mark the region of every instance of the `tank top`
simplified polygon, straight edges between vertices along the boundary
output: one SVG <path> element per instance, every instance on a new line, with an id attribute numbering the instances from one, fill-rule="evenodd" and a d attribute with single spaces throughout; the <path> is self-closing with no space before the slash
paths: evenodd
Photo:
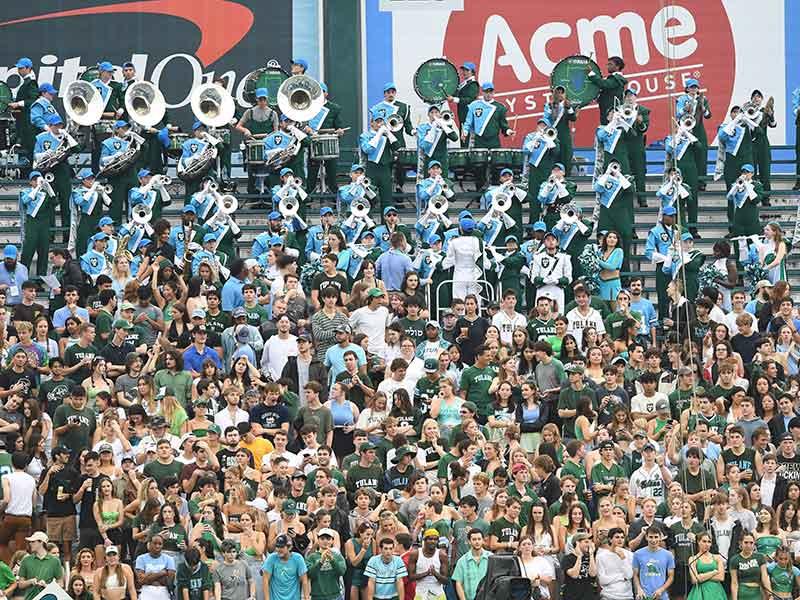
<path id="1" fill-rule="evenodd" d="M 352 411 L 349 402 L 339 403 L 332 400 L 329 404 L 330 411 L 332 415 L 333 423 L 334 427 L 339 427 L 347 425 L 353 425 L 354 423 Z"/>
<path id="2" fill-rule="evenodd" d="M 722 305 L 725 310 L 729 311 L 731 308 L 731 296 L 732 292 L 731 289 L 725 287 L 719 284 L 714 286 L 720 293 L 723 300 Z M 712 267 L 716 269 L 726 277 L 728 272 L 727 267 L 727 259 L 723 257 L 724 258 L 719 258 L 712 263 Z"/>
<path id="3" fill-rule="evenodd" d="M 528 407 L 527 405 L 523 405 L 522 412 L 522 418 L 523 422 L 528 423 L 532 423 L 537 421 L 541 413 L 539 404 L 536 404 L 532 407 Z"/>
<path id="4" fill-rule="evenodd" d="M 434 576 L 429 575 L 416 582 L 416 596 L 424 598 L 427 592 L 434 596 L 439 596 L 444 593 L 442 585 Z M 432 557 L 425 556 L 421 548 L 419 551 L 416 566 L 416 574 L 427 572 L 431 566 L 439 573 L 441 567 L 439 551 L 437 547 Z"/>
<path id="5" fill-rule="evenodd" d="M 447 427 L 454 427 L 461 422 L 460 414 L 460 409 L 463 402 L 460 398 L 454 398 L 450 404 L 443 400 L 440 405 L 440 411 L 437 420 L 440 426 Z"/>
<path id="6" fill-rule="evenodd" d="M 31 517 L 33 509 L 32 499 L 36 484 L 35 480 L 26 473 L 17 471 L 13 471 L 3 477 L 8 480 L 11 492 L 6 511 L 6 515 Z"/>

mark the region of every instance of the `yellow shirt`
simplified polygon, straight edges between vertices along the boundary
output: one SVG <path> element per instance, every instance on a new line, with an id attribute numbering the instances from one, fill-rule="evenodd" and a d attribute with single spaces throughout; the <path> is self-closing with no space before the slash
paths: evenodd
<path id="1" fill-rule="evenodd" d="M 269 440 L 256 436 L 252 442 L 248 443 L 243 440 L 240 441 L 239 447 L 249 450 L 254 458 L 254 468 L 260 472 L 263 456 L 274 451 L 274 446 Z"/>

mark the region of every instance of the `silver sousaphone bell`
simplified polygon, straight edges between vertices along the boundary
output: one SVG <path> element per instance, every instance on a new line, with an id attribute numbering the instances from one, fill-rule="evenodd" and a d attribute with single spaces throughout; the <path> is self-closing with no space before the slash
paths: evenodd
<path id="1" fill-rule="evenodd" d="M 287 79 L 280 85 L 277 95 L 277 101 L 280 111 L 290 119 L 296 122 L 302 122 L 309 121 L 319 113 L 325 103 L 324 93 L 320 84 L 311 77 L 304 75 L 295 75 Z"/>
<path id="2" fill-rule="evenodd" d="M 193 114 L 205 125 L 212 128 L 221 127 L 230 123 L 235 114 L 235 103 L 229 92 L 223 87 L 214 83 L 208 83 L 195 88 L 191 95 L 190 103 Z"/>
<path id="3" fill-rule="evenodd" d="M 128 87 L 125 94 L 125 108 L 131 119 L 143 127 L 147 128 L 156 126 L 163 118 L 166 112 L 166 104 L 164 96 L 158 88 L 150 82 L 144 81 L 137 81 Z"/>
<path id="4" fill-rule="evenodd" d="M 142 203 L 135 205 L 131 210 L 131 217 L 133 222 L 140 227 L 144 228 L 148 235 L 152 235 L 153 231 L 152 227 L 150 226 L 150 222 L 152 219 L 152 210 L 149 205 Z"/>
<path id="5" fill-rule="evenodd" d="M 78 80 L 70 83 L 67 88 L 64 98 L 64 107 L 68 118 L 73 122 L 81 126 L 90 126 L 95 124 L 101 119 L 105 103 L 103 101 L 98 90 L 89 82 L 82 80 Z"/>

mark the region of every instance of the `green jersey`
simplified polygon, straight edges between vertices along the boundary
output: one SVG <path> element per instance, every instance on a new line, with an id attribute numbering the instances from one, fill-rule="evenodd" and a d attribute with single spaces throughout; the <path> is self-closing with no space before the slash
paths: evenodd
<path id="1" fill-rule="evenodd" d="M 173 476 L 180 480 L 180 476 L 184 465 L 182 462 L 173 459 L 168 463 L 163 463 L 158 460 L 154 460 L 144 466 L 143 473 L 148 477 L 154 478 L 159 484 L 167 478 Z"/>
<path id="2" fill-rule="evenodd" d="M 182 564 L 178 567 L 176 577 L 178 597 L 183 598 L 183 590 L 188 590 L 189 600 L 203 600 L 203 591 L 208 591 L 213 594 L 213 580 L 208 566 L 201 561 L 195 570 L 186 564 Z"/>
<path id="3" fill-rule="evenodd" d="M 489 366 L 482 369 L 474 366 L 465 369 L 462 373 L 460 383 L 460 387 L 466 394 L 465 399 L 474 403 L 477 407 L 479 416 L 486 417 L 492 413 L 493 400 L 488 392 L 490 386 L 495 376 L 495 369 Z"/>
<path id="4" fill-rule="evenodd" d="M 687 565 L 690 558 L 696 551 L 696 536 L 705 531 L 702 525 L 694 520 L 687 529 L 682 522 L 678 521 L 669 528 L 669 546 L 673 551 L 675 555 L 675 562 L 681 565 Z"/>
<path id="5" fill-rule="evenodd" d="M 243 307 L 246 312 L 247 324 L 257 328 L 269 318 L 269 313 L 264 307 L 256 303 L 254 306 L 248 306 L 244 305 Z"/>
<path id="6" fill-rule="evenodd" d="M 217 315 L 213 315 L 209 312 L 206 313 L 206 328 L 220 335 L 231 325 L 230 314 L 221 310 Z"/>
<path id="7" fill-rule="evenodd" d="M 613 485 L 617 479 L 625 479 L 626 475 L 624 470 L 620 465 L 615 462 L 609 467 L 606 467 L 602 462 L 598 462 L 592 467 L 591 476 L 592 484 Z M 610 492 L 595 492 L 599 496 L 604 496 L 610 494 Z"/>
<path id="8" fill-rule="evenodd" d="M 62 577 L 63 571 L 60 560 L 48 552 L 42 559 L 34 554 L 30 554 L 21 560 L 19 571 L 19 578 L 27 580 L 40 580 L 46 583 L 49 583 Z M 25 600 L 31 600 L 45 588 L 35 585 L 31 585 L 25 589 Z"/>
<path id="9" fill-rule="evenodd" d="M 96 428 L 97 419 L 93 410 L 87 406 L 78 412 L 69 404 L 63 404 L 56 409 L 53 419 L 53 426 L 55 430 L 68 424 L 74 425 L 58 436 L 58 445 L 67 447 L 76 453 L 91 446 L 92 437 Z M 54 446 L 57 444 L 54 439 Z"/>
<path id="10" fill-rule="evenodd" d="M 112 329 L 113 315 L 103 308 L 104 309 L 100 309 L 95 319 L 96 333 L 97 337 L 102 340 L 107 341 Z"/>
<path id="11" fill-rule="evenodd" d="M 508 543 L 520 540 L 522 527 L 519 522 L 512 522 L 503 517 L 501 517 L 491 523 L 489 529 L 489 536 L 495 536 L 500 543 Z"/>
<path id="12" fill-rule="evenodd" d="M 376 491 L 382 491 L 384 478 L 384 470 L 381 465 L 374 463 L 368 467 L 364 467 L 357 463 L 349 468 L 346 479 L 346 486 L 348 493 L 352 495 L 359 489 L 363 487 L 369 487 Z"/>
<path id="13" fill-rule="evenodd" d="M 306 559 L 307 572 L 310 582 L 312 600 L 335 600 L 341 596 L 339 581 L 346 571 L 346 562 L 341 553 L 335 549 L 330 549 L 324 560 L 319 550 L 311 553 Z"/>
<path id="14" fill-rule="evenodd" d="M 579 390 L 575 390 L 571 385 L 560 391 L 559 398 L 557 406 L 558 410 L 575 410 L 579 399 L 585 396 L 589 397 L 592 401 L 593 408 L 597 409 L 596 400 L 596 395 L 587 385 Z M 575 416 L 569 417 L 563 419 L 563 437 L 571 439 L 575 439 Z"/>
<path id="15" fill-rule="evenodd" d="M 556 333 L 555 328 L 555 323 L 553 318 L 543 319 L 536 317 L 529 321 L 527 328 L 530 341 L 536 341 L 545 340 Z"/>
<path id="16" fill-rule="evenodd" d="M 459 557 L 469 552 L 470 548 L 468 537 L 469 531 L 474 528 L 479 529 L 487 537 L 489 530 L 489 522 L 479 518 L 474 521 L 470 522 L 463 519 L 456 520 L 452 526 L 453 540 L 453 547 L 452 564 L 455 564 Z"/>

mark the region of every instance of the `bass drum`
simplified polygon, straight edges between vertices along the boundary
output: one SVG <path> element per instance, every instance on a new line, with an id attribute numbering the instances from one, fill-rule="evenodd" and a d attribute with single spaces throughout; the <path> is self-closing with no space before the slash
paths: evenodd
<path id="1" fill-rule="evenodd" d="M 422 63 L 415 73 L 413 82 L 415 91 L 420 98 L 428 104 L 438 104 L 446 100 L 450 96 L 456 93 L 459 83 L 459 76 L 456 67 L 445 58 L 433 58 Z"/>
<path id="2" fill-rule="evenodd" d="M 598 74 L 602 72 L 597 63 L 587 56 L 579 55 L 574 55 L 565 58 L 556 65 L 551 74 L 551 89 L 560 86 L 564 88 L 567 96 L 574 108 L 580 108 L 587 105 L 596 99 L 600 93 L 600 87 L 588 79 L 588 74 L 591 70 Z"/>
<path id="3" fill-rule="evenodd" d="M 242 95 L 245 102 L 251 105 L 256 105 L 255 90 L 259 88 L 266 88 L 268 93 L 268 103 L 270 107 L 277 108 L 277 97 L 279 88 L 284 81 L 290 77 L 277 63 L 274 66 L 269 64 L 264 68 L 258 69 L 246 75 L 244 83 Z"/>
<path id="4" fill-rule="evenodd" d="M 6 82 L 0 82 L 0 115 L 5 115 L 8 110 L 8 106 L 13 100 L 13 94 L 11 89 Z"/>
<path id="5" fill-rule="evenodd" d="M 80 75 L 80 79 L 91 83 L 93 81 L 99 78 L 99 68 L 96 66 L 87 69 Z"/>

